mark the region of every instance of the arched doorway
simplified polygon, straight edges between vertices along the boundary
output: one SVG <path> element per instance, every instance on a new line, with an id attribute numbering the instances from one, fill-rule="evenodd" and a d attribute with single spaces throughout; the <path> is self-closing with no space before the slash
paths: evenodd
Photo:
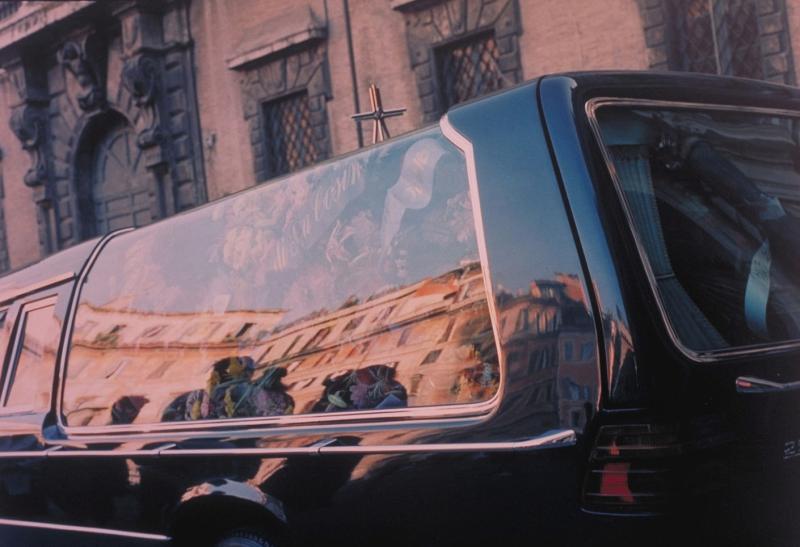
<path id="1" fill-rule="evenodd" d="M 96 117 L 86 129 L 82 138 L 77 159 L 77 170 L 82 232 L 83 239 L 129 226 L 140 226 L 153 222 L 150 200 L 150 184 L 142 153 L 136 143 L 136 134 L 130 123 L 121 114 L 111 111 Z"/>

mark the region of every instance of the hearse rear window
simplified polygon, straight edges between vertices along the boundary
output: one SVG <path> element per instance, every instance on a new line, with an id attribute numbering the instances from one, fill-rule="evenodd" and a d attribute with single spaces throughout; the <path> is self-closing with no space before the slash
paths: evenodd
<path id="1" fill-rule="evenodd" d="M 81 292 L 67 367 L 63 411 L 69 426 L 99 426 L 278 416 L 475 403 L 492 399 L 499 385 L 498 360 L 485 292 L 463 154 L 432 128 L 312 169 L 111 240 L 91 270 Z"/>
<path id="2" fill-rule="evenodd" d="M 604 106 L 595 113 L 603 142 L 642 252 L 646 257 L 660 302 L 676 336 L 687 349 L 699 352 L 778 343 L 800 338 L 800 155 L 798 151 L 800 124 L 795 118 L 745 110 Z"/>

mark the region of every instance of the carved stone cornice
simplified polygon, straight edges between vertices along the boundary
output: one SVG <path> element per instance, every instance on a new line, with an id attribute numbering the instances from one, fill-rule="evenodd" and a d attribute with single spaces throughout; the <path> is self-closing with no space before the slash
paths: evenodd
<path id="1" fill-rule="evenodd" d="M 153 3 L 129 1 L 119 3 L 113 11 L 114 15 L 120 22 L 122 33 L 122 41 L 123 55 L 127 57 L 140 54 L 146 51 L 162 50 L 165 45 L 162 23 L 162 14 L 159 10 L 166 7 L 166 3 Z"/>
<path id="2" fill-rule="evenodd" d="M 0 22 L 0 51 L 5 49 L 71 16 L 77 12 L 85 9 L 95 4 L 94 0 L 76 0 L 68 2 L 23 2 L 15 12 Z"/>
<path id="3" fill-rule="evenodd" d="M 436 2 L 438 0 L 391 0 L 390 4 L 392 9 L 400 11 L 408 10 L 421 9 L 428 7 Z"/>
<path id="4" fill-rule="evenodd" d="M 157 99 L 160 88 L 160 74 L 158 60 L 153 56 L 146 54 L 141 54 L 128 59 L 125 63 L 122 74 L 123 84 L 132 96 L 134 103 L 141 111 L 141 116 L 138 125 L 137 145 L 141 148 L 148 148 L 160 144 L 164 138 L 164 132 L 161 128 Z"/>
<path id="5" fill-rule="evenodd" d="M 262 64 L 277 56 L 287 54 L 290 50 L 309 49 L 316 43 L 327 38 L 328 32 L 327 24 L 310 9 L 306 11 L 292 11 L 281 17 L 270 19 L 267 23 L 242 31 L 240 40 L 231 57 L 225 61 L 228 69 L 245 70 L 256 64 Z"/>
<path id="6" fill-rule="evenodd" d="M 28 104 L 15 109 L 10 119 L 10 128 L 21 142 L 23 148 L 29 155 L 31 159 L 31 166 L 24 176 L 24 183 L 31 188 L 45 184 L 47 172 L 45 152 L 46 126 L 47 114 L 44 108 Z"/>

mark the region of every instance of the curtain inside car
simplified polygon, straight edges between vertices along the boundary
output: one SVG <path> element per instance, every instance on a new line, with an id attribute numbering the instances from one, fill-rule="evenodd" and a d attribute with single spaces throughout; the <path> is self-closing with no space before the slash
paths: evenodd
<path id="1" fill-rule="evenodd" d="M 671 264 L 663 234 L 654 191 L 649 158 L 649 148 L 644 145 L 618 145 L 609 147 L 623 192 L 633 219 L 637 233 L 649 260 L 663 304 L 678 336 L 686 346 L 699 350 L 717 349 L 728 346 L 726 342 L 694 302 L 676 277 Z"/>

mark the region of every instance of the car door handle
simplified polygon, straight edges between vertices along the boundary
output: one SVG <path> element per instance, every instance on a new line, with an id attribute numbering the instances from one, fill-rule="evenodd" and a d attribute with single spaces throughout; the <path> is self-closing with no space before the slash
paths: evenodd
<path id="1" fill-rule="evenodd" d="M 800 381 L 784 382 L 778 382 L 750 376 L 741 376 L 737 378 L 735 383 L 737 392 L 745 394 L 760 393 L 790 392 L 791 391 L 800 390 Z"/>

